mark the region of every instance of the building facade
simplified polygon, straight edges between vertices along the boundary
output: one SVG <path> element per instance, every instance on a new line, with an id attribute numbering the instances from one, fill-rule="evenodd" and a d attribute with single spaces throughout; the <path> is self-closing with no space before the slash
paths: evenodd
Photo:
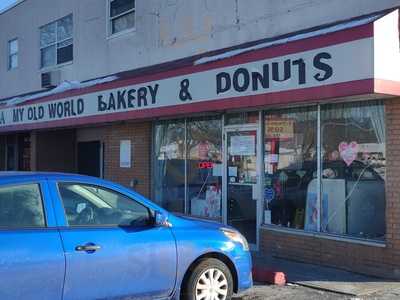
<path id="1" fill-rule="evenodd" d="M 400 278 L 400 202 L 397 179 L 400 168 L 397 158 L 400 154 L 400 77 L 399 12 L 397 1 L 351 1 L 344 10 L 342 1 L 194 1 L 75 0 L 71 1 L 25 0 L 0 13 L 0 41 L 0 108 L 0 169 L 74 172 L 106 178 L 134 188 L 170 211 L 220 221 L 238 228 L 260 254 L 332 266 L 363 273 L 394 278 Z"/>

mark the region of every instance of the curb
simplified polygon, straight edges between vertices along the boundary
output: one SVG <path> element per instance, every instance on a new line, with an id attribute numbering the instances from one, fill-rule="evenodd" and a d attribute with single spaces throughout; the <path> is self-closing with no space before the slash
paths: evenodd
<path id="1" fill-rule="evenodd" d="M 285 285 L 287 281 L 286 278 L 286 274 L 283 272 L 273 270 L 266 268 L 258 267 L 254 267 L 252 271 L 253 276 L 253 280 L 262 283 L 267 283 L 281 286 Z"/>

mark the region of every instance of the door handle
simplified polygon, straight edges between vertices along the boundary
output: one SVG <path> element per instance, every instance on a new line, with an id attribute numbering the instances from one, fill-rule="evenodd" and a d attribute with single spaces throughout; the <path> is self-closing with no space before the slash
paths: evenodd
<path id="1" fill-rule="evenodd" d="M 85 245 L 79 245 L 75 247 L 75 250 L 78 251 L 84 251 L 89 252 L 91 253 L 101 249 L 101 246 L 93 244 L 87 244 Z"/>

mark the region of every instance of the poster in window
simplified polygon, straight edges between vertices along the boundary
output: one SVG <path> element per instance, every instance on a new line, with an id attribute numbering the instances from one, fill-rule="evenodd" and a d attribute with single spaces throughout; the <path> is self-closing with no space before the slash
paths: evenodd
<path id="1" fill-rule="evenodd" d="M 266 125 L 266 137 L 269 139 L 278 139 L 285 140 L 292 139 L 294 136 L 294 120 L 287 118 L 271 118 L 267 120 Z"/>
<path id="2" fill-rule="evenodd" d="M 199 160 L 207 160 L 209 155 L 209 151 L 210 147 L 208 142 L 207 141 L 203 141 L 198 144 L 198 154 Z"/>
<path id="3" fill-rule="evenodd" d="M 256 144 L 256 140 L 254 135 L 243 135 L 239 136 L 232 136 L 231 139 L 230 155 L 235 155 L 250 156 L 255 155 Z"/>
<path id="4" fill-rule="evenodd" d="M 120 168 L 131 168 L 131 141 L 129 140 L 121 140 L 120 143 Z"/>

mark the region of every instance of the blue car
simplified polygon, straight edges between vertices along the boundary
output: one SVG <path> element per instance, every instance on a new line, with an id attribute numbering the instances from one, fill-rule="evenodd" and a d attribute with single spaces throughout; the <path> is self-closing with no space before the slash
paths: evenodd
<path id="1" fill-rule="evenodd" d="M 251 258 L 248 245 L 244 237 L 234 229 L 218 223 L 173 215 L 135 192 L 114 183 L 86 176 L 52 173 L 0 173 L 0 299 L 52 299 L 164 299 L 219 300 L 230 299 L 233 293 L 252 287 Z"/>

